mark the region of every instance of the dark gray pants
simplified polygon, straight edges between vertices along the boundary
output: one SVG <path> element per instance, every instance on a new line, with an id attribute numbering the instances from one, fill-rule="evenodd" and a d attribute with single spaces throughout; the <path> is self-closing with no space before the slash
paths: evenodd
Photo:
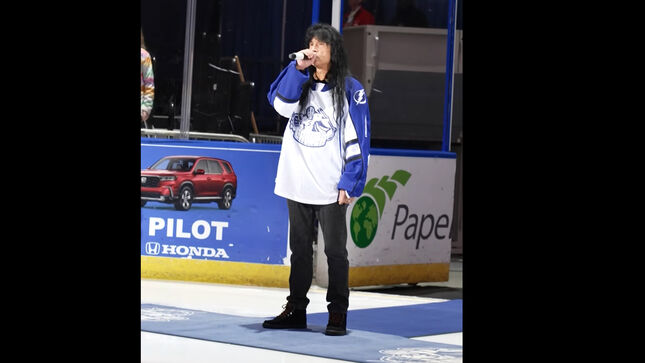
<path id="1" fill-rule="evenodd" d="M 349 265 L 346 244 L 347 236 L 346 217 L 347 205 L 340 205 L 336 202 L 328 205 L 311 205 L 287 200 L 289 213 L 290 231 L 291 266 L 289 281 L 290 294 L 286 299 L 295 305 L 297 309 L 305 309 L 310 301 L 306 296 L 311 284 L 313 276 L 313 249 L 312 244 L 314 239 L 315 223 L 316 218 L 320 221 L 325 247 L 324 251 L 327 257 L 329 282 L 326 299 L 329 303 L 327 307 L 329 311 L 346 313 L 348 309 L 348 299 L 349 295 L 348 280 Z"/>

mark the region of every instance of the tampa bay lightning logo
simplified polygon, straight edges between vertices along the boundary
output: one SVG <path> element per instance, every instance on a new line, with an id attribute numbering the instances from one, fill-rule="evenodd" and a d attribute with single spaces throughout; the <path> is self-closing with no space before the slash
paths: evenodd
<path id="1" fill-rule="evenodd" d="M 313 106 L 308 106 L 303 113 L 293 113 L 289 122 L 289 128 L 293 131 L 294 139 L 302 145 L 310 147 L 321 147 L 325 145 L 327 141 L 331 140 L 335 135 L 337 128 L 331 121 L 329 117 L 325 114 L 322 108 L 315 109 Z"/>
<path id="2" fill-rule="evenodd" d="M 365 104 L 367 100 L 366 99 L 365 93 L 364 89 L 360 89 L 354 93 L 353 98 L 356 104 L 357 105 L 361 104 Z"/>

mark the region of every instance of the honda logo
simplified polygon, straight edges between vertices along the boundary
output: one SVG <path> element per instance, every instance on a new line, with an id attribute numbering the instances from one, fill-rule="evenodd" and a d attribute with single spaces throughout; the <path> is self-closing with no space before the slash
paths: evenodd
<path id="1" fill-rule="evenodd" d="M 160 252 L 160 244 L 156 242 L 147 242 L 146 245 L 146 253 L 150 255 L 158 255 Z"/>

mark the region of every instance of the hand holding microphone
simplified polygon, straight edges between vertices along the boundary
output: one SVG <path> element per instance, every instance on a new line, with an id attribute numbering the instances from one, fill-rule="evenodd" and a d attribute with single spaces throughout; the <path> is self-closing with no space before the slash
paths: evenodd
<path id="1" fill-rule="evenodd" d="M 293 60 L 295 59 L 297 63 L 295 67 L 299 70 L 302 70 L 312 65 L 316 58 L 316 54 L 309 49 L 303 49 L 303 50 L 289 54 L 289 58 Z"/>
<path id="2" fill-rule="evenodd" d="M 304 53 L 300 52 L 297 52 L 289 54 L 289 59 L 294 60 L 299 60 L 308 59 L 308 58 Z"/>

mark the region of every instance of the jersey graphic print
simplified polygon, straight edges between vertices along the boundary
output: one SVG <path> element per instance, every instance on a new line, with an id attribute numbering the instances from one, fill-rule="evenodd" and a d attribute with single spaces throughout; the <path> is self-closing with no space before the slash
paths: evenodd
<path id="1" fill-rule="evenodd" d="M 337 128 L 330 119 L 324 112 L 322 108 L 315 109 L 313 106 L 308 106 L 304 113 L 293 113 L 289 122 L 289 126 L 293 133 L 294 139 L 299 143 L 308 147 L 321 147 L 325 145 L 327 141 L 331 140 L 335 135 Z"/>
<path id="2" fill-rule="evenodd" d="M 367 100 L 366 101 L 365 93 L 364 89 L 360 89 L 354 93 L 353 98 L 356 104 L 357 105 L 361 104 L 365 104 Z"/>

